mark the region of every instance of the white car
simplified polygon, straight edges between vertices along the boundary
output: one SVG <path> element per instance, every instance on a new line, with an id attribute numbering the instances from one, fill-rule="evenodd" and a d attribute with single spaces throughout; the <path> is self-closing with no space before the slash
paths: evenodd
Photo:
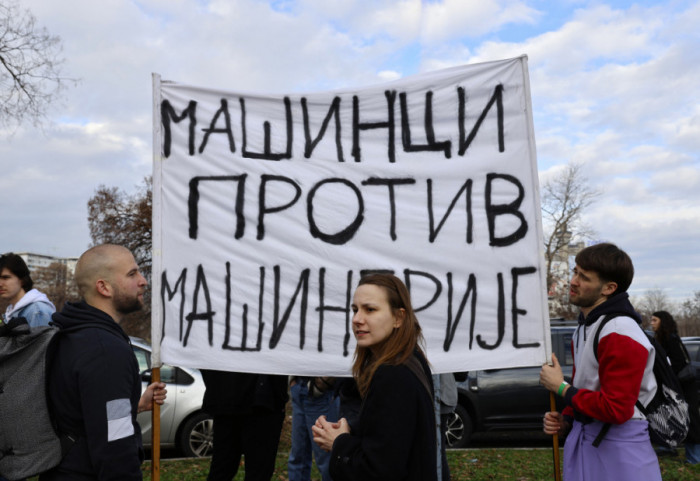
<path id="1" fill-rule="evenodd" d="M 213 422 L 210 416 L 201 410 L 205 387 L 201 373 L 196 369 L 163 365 L 160 370 L 161 381 L 167 383 L 167 399 L 161 407 L 160 430 L 160 448 L 177 448 L 185 457 L 202 457 L 211 455 L 213 447 Z M 150 381 L 151 365 L 151 346 L 143 339 L 131 337 L 131 341 L 139 366 L 143 381 L 142 391 L 146 388 Z M 144 447 L 150 447 L 152 439 L 152 411 L 138 413 L 137 419 L 142 431 Z"/>

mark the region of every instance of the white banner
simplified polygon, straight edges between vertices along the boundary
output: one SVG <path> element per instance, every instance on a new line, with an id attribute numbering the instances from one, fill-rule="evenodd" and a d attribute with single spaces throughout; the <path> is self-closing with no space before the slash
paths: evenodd
<path id="1" fill-rule="evenodd" d="M 435 373 L 542 364 L 550 350 L 537 171 L 526 56 L 513 59 L 452 68 L 366 88 L 299 94 L 275 95 L 207 89 L 154 79 L 154 202 L 153 341 L 160 344 L 163 363 L 232 371 L 306 375 L 348 375 L 355 346 L 352 330 L 351 298 L 361 274 L 373 271 L 391 271 L 407 283 L 426 339 L 428 356 Z"/>

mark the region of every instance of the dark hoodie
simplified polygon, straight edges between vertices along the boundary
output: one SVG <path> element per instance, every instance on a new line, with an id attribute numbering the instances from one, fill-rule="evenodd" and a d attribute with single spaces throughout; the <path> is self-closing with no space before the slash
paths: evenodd
<path id="1" fill-rule="evenodd" d="M 77 436 L 77 440 L 57 468 L 41 475 L 40 480 L 142 480 L 140 465 L 144 458 L 140 429 L 136 419 L 141 390 L 138 364 L 127 336 L 118 324 L 108 315 L 84 302 L 66 304 L 62 311 L 53 315 L 53 322 L 62 329 L 83 326 L 80 330 L 60 334 L 49 372 L 49 400 L 60 432 Z"/>

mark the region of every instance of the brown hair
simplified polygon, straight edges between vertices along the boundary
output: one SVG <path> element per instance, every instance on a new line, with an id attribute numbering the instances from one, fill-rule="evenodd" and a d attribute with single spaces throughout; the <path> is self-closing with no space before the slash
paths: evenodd
<path id="1" fill-rule="evenodd" d="M 633 279 L 634 273 L 634 269 L 633 264 L 629 256 L 615 245 L 610 243 L 601 243 L 585 248 L 576 255 L 575 260 L 576 264 L 583 269 L 596 272 L 601 281 L 606 282 L 616 282 L 617 288 L 613 295 L 627 291 Z"/>
<path id="2" fill-rule="evenodd" d="M 364 398 L 367 393 L 372 378 L 378 367 L 383 364 L 397 365 L 405 363 L 413 354 L 416 349 L 425 358 L 421 345 L 424 341 L 421 328 L 415 315 L 408 290 L 403 282 L 395 276 L 390 274 L 372 274 L 361 278 L 358 285 L 375 285 L 382 288 L 386 293 L 388 302 L 395 316 L 404 318 L 399 327 L 395 328 L 388 338 L 382 342 L 377 358 L 369 348 L 357 346 L 352 371 L 360 394 Z M 399 310 L 404 309 L 403 316 Z"/>

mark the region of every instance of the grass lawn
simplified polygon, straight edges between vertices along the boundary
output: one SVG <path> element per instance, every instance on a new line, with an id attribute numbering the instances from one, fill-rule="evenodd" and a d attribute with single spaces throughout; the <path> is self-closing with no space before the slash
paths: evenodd
<path id="1" fill-rule="evenodd" d="M 530 481 L 553 480 L 553 461 L 551 448 L 515 449 L 494 448 L 486 449 L 448 450 L 448 459 L 453 481 Z M 210 458 L 191 458 L 179 460 L 160 460 L 160 481 L 206 481 L 210 462 Z M 700 481 L 700 465 L 686 465 L 681 462 L 684 458 L 682 448 L 677 458 L 661 457 L 660 462 L 663 481 Z M 288 406 L 288 412 L 283 426 L 273 481 L 288 481 L 287 470 L 287 458 L 291 443 L 291 413 Z M 151 481 L 151 461 L 146 461 L 142 466 L 144 480 Z M 241 467 L 234 481 L 244 481 L 244 462 Z M 320 481 L 320 475 L 314 463 L 311 480 Z M 35 477 L 28 481 L 36 481 Z"/>
<path id="2" fill-rule="evenodd" d="M 530 481 L 553 480 L 553 462 L 552 449 L 495 449 L 486 449 L 448 450 L 448 459 L 453 481 Z M 187 459 L 185 460 L 162 460 L 160 464 L 160 481 L 205 481 L 209 468 L 210 459 Z M 682 448 L 678 457 L 674 458 L 662 457 L 660 461 L 663 481 L 700 481 L 700 465 L 686 465 L 681 462 L 684 458 Z M 287 458 L 291 443 L 291 413 L 288 405 L 288 412 L 283 426 L 273 481 L 287 481 Z M 147 461 L 143 465 L 144 480 L 151 480 L 151 463 Z M 314 463 L 311 477 L 313 481 L 320 481 L 320 475 Z M 244 481 L 244 462 L 241 467 L 234 481 Z"/>
<path id="3" fill-rule="evenodd" d="M 536 481 L 553 479 L 552 449 L 468 449 L 470 450 L 448 450 L 448 460 L 452 474 L 452 481 Z M 205 480 L 208 472 L 209 459 L 188 459 L 186 460 L 162 460 L 160 468 L 160 480 L 165 481 L 198 481 Z M 697 481 L 700 477 L 700 465 L 691 466 L 682 464 L 683 458 L 682 454 L 676 458 L 660 458 L 663 481 Z M 277 466 L 272 479 L 276 481 L 287 481 L 286 452 L 281 452 L 277 458 Z M 147 462 L 143 464 L 144 480 L 151 480 L 151 463 Z M 234 481 L 243 481 L 244 466 L 242 466 Z M 311 480 L 320 481 L 320 477 L 314 466 Z"/>

